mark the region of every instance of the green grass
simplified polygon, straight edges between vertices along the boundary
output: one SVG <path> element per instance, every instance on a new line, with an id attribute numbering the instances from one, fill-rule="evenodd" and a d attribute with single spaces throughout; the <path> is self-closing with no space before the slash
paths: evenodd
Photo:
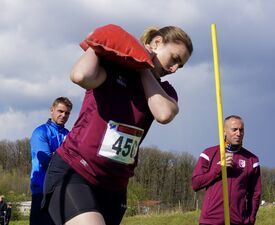
<path id="1" fill-rule="evenodd" d="M 256 225 L 274 225 L 275 223 L 275 207 L 274 205 L 272 206 L 260 207 L 260 209 L 257 215 Z"/>
<path id="2" fill-rule="evenodd" d="M 174 213 L 154 215 L 146 215 L 130 217 L 124 217 L 123 221 L 122 221 L 121 225 L 198 225 L 198 221 L 199 213 L 198 211 L 191 211 L 193 212 L 181 213 Z M 257 215 L 257 220 L 255 225 L 271 225 L 275 224 L 275 206 L 268 206 L 266 207 L 260 207 L 259 211 Z M 21 220 L 23 221 L 12 221 L 11 220 L 10 225 L 29 225 L 29 221 L 25 221 Z"/>
<path id="3" fill-rule="evenodd" d="M 29 221 L 27 220 L 22 220 L 18 221 L 10 221 L 9 225 L 29 225 Z"/>
<path id="4" fill-rule="evenodd" d="M 122 222 L 121 225 L 198 225 L 199 212 L 197 211 L 192 211 L 194 212 L 180 213 L 167 214 L 153 215 L 149 215 L 130 217 L 125 217 Z M 259 211 L 257 215 L 256 225 L 274 225 L 275 223 L 275 206 L 269 206 L 265 207 L 260 207 Z"/>
<path id="5" fill-rule="evenodd" d="M 130 217 L 125 217 L 122 222 L 121 225 L 172 225 L 187 225 L 198 224 L 199 211 L 195 212 L 179 213 L 174 213 L 155 215 L 149 215 Z"/>

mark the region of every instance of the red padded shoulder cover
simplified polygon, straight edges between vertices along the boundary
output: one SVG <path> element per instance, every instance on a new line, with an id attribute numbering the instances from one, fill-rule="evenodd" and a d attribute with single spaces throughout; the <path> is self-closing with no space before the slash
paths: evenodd
<path id="1" fill-rule="evenodd" d="M 143 45 L 133 36 L 129 33 L 119 26 L 112 24 L 108 24 L 110 25 L 103 26 L 96 29 L 85 38 L 85 40 L 80 43 L 81 48 L 86 51 L 89 47 L 93 48 L 96 54 L 109 60 L 132 69 L 138 69 L 153 68 L 154 66 L 150 55 Z"/>

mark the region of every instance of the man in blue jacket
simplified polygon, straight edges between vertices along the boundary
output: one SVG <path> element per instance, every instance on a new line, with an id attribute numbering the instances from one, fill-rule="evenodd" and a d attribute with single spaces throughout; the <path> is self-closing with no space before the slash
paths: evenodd
<path id="1" fill-rule="evenodd" d="M 68 119 L 73 106 L 71 102 L 68 98 L 64 97 L 59 97 L 54 100 L 50 109 L 51 117 L 46 123 L 39 126 L 33 131 L 32 136 L 30 142 L 31 147 L 32 165 L 32 169 L 30 179 L 30 186 L 32 194 L 32 199 L 30 217 L 30 225 L 46 225 L 53 224 L 49 215 L 45 212 L 40 210 L 41 202 L 43 198 L 43 187 L 45 174 L 52 155 L 55 151 L 61 144 L 65 138 L 69 131 L 64 126 Z"/>

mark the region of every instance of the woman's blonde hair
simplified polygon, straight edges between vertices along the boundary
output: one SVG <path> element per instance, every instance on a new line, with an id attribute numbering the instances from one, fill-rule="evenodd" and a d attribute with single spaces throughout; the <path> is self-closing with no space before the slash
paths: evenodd
<path id="1" fill-rule="evenodd" d="M 167 27 L 160 28 L 160 29 L 156 27 L 150 27 L 146 29 L 143 33 L 140 38 L 140 40 L 144 45 L 149 44 L 153 39 L 153 38 L 157 36 L 161 36 L 163 38 L 163 42 L 166 43 L 172 42 L 173 43 L 184 43 L 186 46 L 190 54 L 191 55 L 193 51 L 193 47 L 192 42 L 190 38 L 187 33 L 182 30 L 181 28 L 174 26 L 165 26 Z"/>

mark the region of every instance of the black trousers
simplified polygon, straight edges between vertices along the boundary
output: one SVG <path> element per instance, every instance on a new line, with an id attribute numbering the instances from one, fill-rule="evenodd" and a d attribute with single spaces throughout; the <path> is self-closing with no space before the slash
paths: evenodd
<path id="1" fill-rule="evenodd" d="M 30 216 L 30 225 L 54 225 L 54 224 L 50 216 L 47 211 L 42 211 L 41 208 L 41 203 L 43 198 L 43 194 L 42 193 L 40 194 L 33 194 L 32 197 L 31 207 Z"/>

